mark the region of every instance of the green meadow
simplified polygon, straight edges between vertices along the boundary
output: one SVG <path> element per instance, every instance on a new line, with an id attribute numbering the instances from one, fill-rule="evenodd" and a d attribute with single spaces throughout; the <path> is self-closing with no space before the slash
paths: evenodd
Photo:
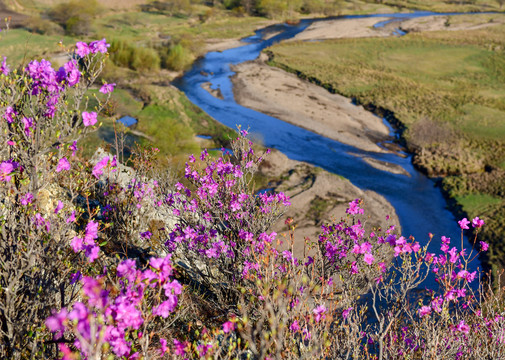
<path id="1" fill-rule="evenodd" d="M 378 38 L 334 40 L 315 42 L 290 42 L 277 45 L 269 49 L 274 57 L 271 64 L 291 70 L 345 96 L 354 97 L 363 103 L 370 103 L 394 111 L 396 115 L 407 127 L 423 116 L 439 121 L 448 122 L 470 138 L 501 139 L 505 136 L 505 57 L 501 49 L 505 46 L 505 24 L 479 31 L 483 35 L 481 43 L 460 44 L 458 40 L 452 43 L 453 32 L 413 34 L 398 38 Z M 501 34 L 501 43 L 495 46 L 497 50 L 491 49 L 485 37 L 488 32 Z"/>

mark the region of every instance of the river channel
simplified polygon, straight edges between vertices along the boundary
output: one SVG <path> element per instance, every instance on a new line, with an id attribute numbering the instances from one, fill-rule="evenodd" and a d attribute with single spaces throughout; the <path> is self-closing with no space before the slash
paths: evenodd
<path id="1" fill-rule="evenodd" d="M 275 43 L 292 37 L 305 29 L 314 21 L 325 20 L 302 20 L 298 25 L 279 24 L 258 30 L 254 36 L 244 39 L 246 45 L 220 52 L 210 52 L 196 62 L 190 70 L 174 82 L 175 86 L 185 93 L 190 100 L 218 121 L 231 128 L 240 125 L 261 139 L 265 146 L 279 150 L 292 159 L 311 163 L 328 171 L 345 177 L 360 188 L 372 190 L 384 196 L 394 207 L 399 217 L 403 235 L 407 237 L 411 235 L 422 244 L 426 244 L 430 233 L 435 234 L 429 250 L 438 252 L 442 234 L 450 237 L 455 245 L 460 244 L 461 231 L 454 216 L 447 208 L 447 203 L 434 181 L 428 178 L 413 167 L 410 156 L 401 156 L 396 154 L 368 152 L 343 144 L 272 117 L 244 107 L 237 104 L 234 99 L 230 77 L 234 75 L 229 66 L 257 59 L 261 51 Z M 399 165 L 411 176 L 396 174 L 374 168 L 361 159 L 356 154 Z M 390 17 L 393 21 L 403 18 L 410 18 L 434 15 L 455 15 L 453 14 L 437 14 L 426 12 L 416 12 L 405 14 L 382 14 L 351 16 L 345 16 L 341 18 Z M 211 88 L 220 88 L 223 99 L 218 99 L 202 88 L 201 84 L 211 82 Z M 475 269 L 481 264 L 475 259 L 471 267 Z M 279 33 L 267 40 L 263 39 L 273 33 Z M 471 248 L 467 238 L 464 247 Z M 384 26 L 383 22 L 375 26 Z M 392 136 L 396 136 L 392 128 Z"/>

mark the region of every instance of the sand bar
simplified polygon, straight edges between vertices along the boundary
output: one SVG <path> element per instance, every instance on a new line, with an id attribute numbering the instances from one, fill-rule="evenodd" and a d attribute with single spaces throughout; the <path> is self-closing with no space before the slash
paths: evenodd
<path id="1" fill-rule="evenodd" d="M 376 23 L 387 20 L 387 17 L 377 17 L 373 18 L 349 19 L 339 19 L 315 22 L 312 24 L 305 30 L 287 41 L 298 41 L 311 40 L 309 41 L 343 38 L 378 37 L 383 37 L 392 35 L 390 30 L 382 28 L 372 28 Z"/>
<path id="2" fill-rule="evenodd" d="M 336 94 L 332 94 L 323 88 L 303 80 L 280 69 L 271 67 L 265 64 L 262 56 L 258 60 L 241 64 L 233 68 L 238 74 L 232 78 L 235 100 L 241 105 L 275 117 L 327 137 L 363 150 L 378 152 L 388 152 L 376 144 L 389 138 L 389 130 L 382 120 L 359 106 L 353 105 L 350 99 Z"/>

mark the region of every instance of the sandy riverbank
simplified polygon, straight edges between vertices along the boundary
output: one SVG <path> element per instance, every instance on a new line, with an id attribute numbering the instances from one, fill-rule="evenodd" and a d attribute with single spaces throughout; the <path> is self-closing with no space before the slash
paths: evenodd
<path id="1" fill-rule="evenodd" d="M 323 21 L 319 21 L 312 24 L 305 30 L 287 41 L 304 41 L 308 40 L 312 41 L 321 40 L 341 38 L 378 37 L 391 36 L 391 30 L 383 28 L 373 28 L 373 25 L 379 22 L 387 20 L 387 17 L 377 17 L 373 18 L 349 19 L 339 19 Z"/>
<path id="2" fill-rule="evenodd" d="M 264 63 L 264 56 L 255 61 L 241 64 L 232 69 L 238 73 L 232 79 L 235 99 L 239 104 L 276 117 L 290 123 L 310 130 L 327 137 L 363 150 L 379 152 L 386 152 L 377 143 L 389 138 L 389 129 L 383 124 L 382 120 L 359 106 L 353 105 L 349 99 L 339 95 L 330 93 L 323 88 L 300 79 L 295 76 L 277 68 L 270 67 Z"/>
<path id="3" fill-rule="evenodd" d="M 338 19 L 316 22 L 312 24 L 305 30 L 287 41 L 313 41 L 344 38 L 379 37 L 393 36 L 395 31 L 399 28 L 404 31 L 409 32 L 416 32 L 449 30 L 453 31 L 472 30 L 493 26 L 505 23 L 505 15 L 501 14 L 483 14 L 483 15 L 431 16 L 405 20 L 396 20 L 387 24 L 384 27 L 376 28 L 372 27 L 377 23 L 390 19 L 387 17 L 382 17 L 355 19 Z"/>
<path id="4" fill-rule="evenodd" d="M 210 52 L 219 52 L 233 48 L 246 45 L 247 44 L 238 39 L 209 39 L 206 41 L 205 48 L 205 53 Z"/>
<path id="5" fill-rule="evenodd" d="M 266 56 L 262 55 L 259 59 L 233 67 L 237 74 L 232 78 L 236 102 L 242 105 L 310 130 L 322 135 L 363 150 L 381 152 L 387 151 L 376 144 L 388 138 L 389 131 L 379 118 L 360 107 L 354 106 L 348 98 L 330 93 L 323 88 L 299 79 L 299 78 L 282 70 L 268 66 L 264 61 Z M 460 17 L 432 16 L 391 23 L 382 28 L 373 28 L 374 24 L 389 19 L 385 17 L 354 19 L 339 19 L 317 22 L 296 36 L 293 40 L 318 40 L 349 37 L 366 37 L 389 36 L 398 28 L 408 31 L 430 31 L 446 29 L 457 30 L 474 29 L 499 24 L 505 22 L 505 16 L 497 14 L 490 19 L 488 15 L 464 15 Z"/>
<path id="6" fill-rule="evenodd" d="M 505 14 L 488 14 L 486 15 L 469 15 L 447 16 L 432 16 L 402 21 L 399 26 L 403 31 L 410 32 L 439 31 L 446 30 L 452 31 L 475 30 L 498 25 L 505 23 Z"/>

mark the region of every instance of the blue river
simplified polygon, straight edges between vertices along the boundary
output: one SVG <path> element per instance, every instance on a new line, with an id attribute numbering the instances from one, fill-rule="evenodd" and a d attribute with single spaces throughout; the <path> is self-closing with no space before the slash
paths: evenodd
<path id="1" fill-rule="evenodd" d="M 230 77 L 234 75 L 229 66 L 257 59 L 262 50 L 278 42 L 292 37 L 305 29 L 314 21 L 324 20 L 303 20 L 297 25 L 280 24 L 258 30 L 255 35 L 242 40 L 248 44 L 221 52 L 210 52 L 196 62 L 190 70 L 174 82 L 175 86 L 185 93 L 190 100 L 219 122 L 233 129 L 240 125 L 261 139 L 265 146 L 277 149 L 292 159 L 307 162 L 344 177 L 360 188 L 372 190 L 384 196 L 394 207 L 399 217 L 403 235 L 407 237 L 411 235 L 422 244 L 427 244 L 429 232 L 435 234 L 429 250 L 439 252 L 440 238 L 443 235 L 450 237 L 454 246 L 460 247 L 461 231 L 454 216 L 447 208 L 447 203 L 434 181 L 428 178 L 413 167 L 410 156 L 400 156 L 396 154 L 367 152 L 338 142 L 285 122 L 278 119 L 238 105 L 234 99 Z M 393 174 L 389 172 L 376 169 L 351 153 L 365 156 L 399 165 L 408 172 L 410 176 Z M 388 21 L 434 15 L 457 15 L 452 13 L 440 14 L 425 12 L 382 14 L 346 16 L 340 18 L 389 17 Z M 200 86 L 209 81 L 212 88 L 219 88 L 223 96 L 222 100 L 215 97 Z M 476 269 L 480 264 L 477 258 L 469 267 Z M 267 40 L 262 39 L 268 34 L 281 32 Z M 471 249 L 468 239 L 464 238 L 465 248 Z M 385 26 L 384 21 L 375 26 Z"/>

